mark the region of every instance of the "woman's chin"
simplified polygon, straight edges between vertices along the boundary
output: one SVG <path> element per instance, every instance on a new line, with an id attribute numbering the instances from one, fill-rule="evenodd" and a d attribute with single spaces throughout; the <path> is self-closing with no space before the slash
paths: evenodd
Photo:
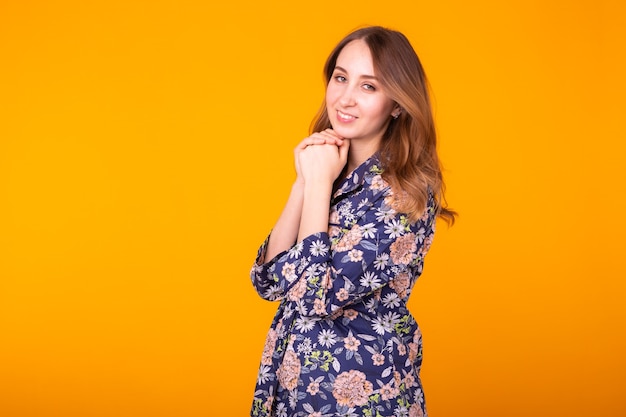
<path id="1" fill-rule="evenodd" d="M 350 139 L 351 134 L 350 133 L 349 129 L 344 128 L 346 127 L 339 126 L 335 124 L 336 125 L 331 125 L 332 128 L 335 133 L 345 139 Z"/>

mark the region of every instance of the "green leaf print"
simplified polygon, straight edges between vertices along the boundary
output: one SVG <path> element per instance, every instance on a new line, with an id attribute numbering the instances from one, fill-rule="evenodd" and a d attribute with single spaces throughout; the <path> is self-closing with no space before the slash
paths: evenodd
<path id="1" fill-rule="evenodd" d="M 326 351 L 314 350 L 310 354 L 305 356 L 304 366 L 314 369 L 318 367 L 326 372 L 328 372 L 332 363 L 335 360 L 330 351 L 324 350 Z"/>
<path id="2" fill-rule="evenodd" d="M 408 324 L 410 317 L 409 315 L 404 315 L 396 325 L 394 326 L 395 330 L 398 334 L 409 334 L 411 330 L 411 328 Z"/>
<path id="3" fill-rule="evenodd" d="M 373 173 L 377 174 L 381 174 L 383 173 L 383 169 L 382 169 L 376 165 L 374 165 L 370 168 L 370 172 Z"/>

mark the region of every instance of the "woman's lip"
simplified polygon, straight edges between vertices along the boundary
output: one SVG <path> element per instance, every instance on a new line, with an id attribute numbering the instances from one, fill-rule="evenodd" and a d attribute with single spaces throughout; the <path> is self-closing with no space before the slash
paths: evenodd
<path id="1" fill-rule="evenodd" d="M 357 119 L 357 117 L 347 113 L 342 112 L 338 110 L 336 112 L 338 120 L 342 121 L 343 122 L 349 122 L 353 121 Z"/>

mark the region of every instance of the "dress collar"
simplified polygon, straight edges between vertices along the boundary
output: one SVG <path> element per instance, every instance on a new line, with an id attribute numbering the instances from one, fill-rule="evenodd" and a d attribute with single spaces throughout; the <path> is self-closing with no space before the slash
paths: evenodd
<path id="1" fill-rule="evenodd" d="M 338 199 L 343 195 L 351 192 L 363 186 L 366 182 L 371 184 L 371 179 L 375 176 L 380 175 L 383 171 L 380 162 L 380 157 L 378 152 L 374 154 L 355 169 L 344 179 L 340 182 L 338 188 L 333 195 L 333 199 Z"/>

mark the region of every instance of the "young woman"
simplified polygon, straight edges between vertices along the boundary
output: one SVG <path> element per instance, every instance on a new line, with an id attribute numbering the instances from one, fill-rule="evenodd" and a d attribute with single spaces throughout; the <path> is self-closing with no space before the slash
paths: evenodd
<path id="1" fill-rule="evenodd" d="M 250 276 L 256 289 L 264 299 L 281 301 L 265 343 L 251 412 L 251 416 L 426 416 L 426 409 L 419 373 L 422 360 L 421 332 L 406 304 L 433 238 L 436 216 L 453 223 L 455 213 L 445 207 L 444 186 L 436 148 L 436 138 L 424 71 L 417 56 L 406 37 L 398 32 L 379 27 L 367 27 L 351 33 L 339 43 L 329 56 L 324 69 L 327 84 L 325 101 L 312 125 L 312 134 L 295 148 L 296 179 L 285 207 L 270 235 L 260 248 Z"/>

